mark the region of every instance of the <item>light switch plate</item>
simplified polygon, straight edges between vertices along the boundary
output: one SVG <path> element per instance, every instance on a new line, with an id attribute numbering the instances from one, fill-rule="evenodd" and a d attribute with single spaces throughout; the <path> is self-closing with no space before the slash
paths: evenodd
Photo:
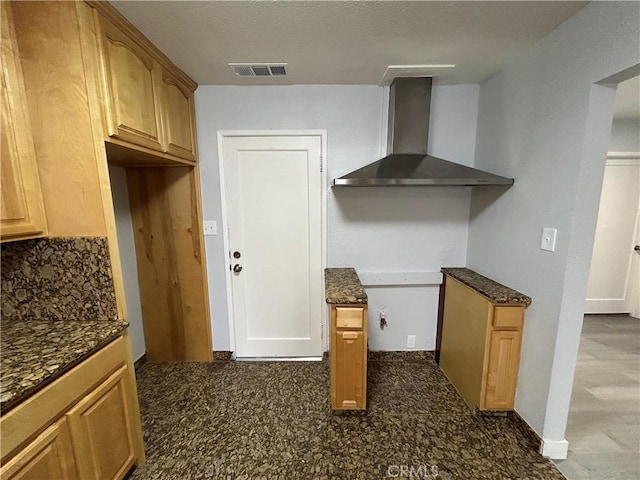
<path id="1" fill-rule="evenodd" d="M 549 228 L 543 228 L 541 243 L 540 248 L 547 251 L 554 252 L 555 250 L 557 233 L 557 229 Z"/>
<path id="2" fill-rule="evenodd" d="M 203 231 L 204 235 L 217 235 L 217 222 L 215 221 L 205 221 L 207 220 L 203 221 Z"/>

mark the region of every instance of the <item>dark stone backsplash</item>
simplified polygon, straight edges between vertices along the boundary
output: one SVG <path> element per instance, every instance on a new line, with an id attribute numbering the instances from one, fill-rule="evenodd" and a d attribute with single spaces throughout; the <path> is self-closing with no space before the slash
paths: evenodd
<path id="1" fill-rule="evenodd" d="M 105 237 L 58 237 L 3 243 L 0 251 L 1 257 L 1 307 L 3 320 L 113 320 L 117 318 L 116 302 L 107 241 Z"/>

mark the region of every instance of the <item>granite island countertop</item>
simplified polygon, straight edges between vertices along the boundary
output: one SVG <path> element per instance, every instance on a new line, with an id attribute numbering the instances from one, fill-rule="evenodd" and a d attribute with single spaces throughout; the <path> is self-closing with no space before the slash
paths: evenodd
<path id="1" fill-rule="evenodd" d="M 1 319 L 0 362 L 0 408 L 4 413 L 38 390 L 63 374 L 112 340 L 128 327 L 128 322 L 121 320 L 34 320 L 24 321 Z"/>
<path id="2" fill-rule="evenodd" d="M 325 295 L 326 303 L 331 304 L 367 304 L 368 300 L 366 292 L 357 275 L 354 268 L 325 268 Z"/>
<path id="3" fill-rule="evenodd" d="M 476 291 L 493 303 L 506 304 L 524 304 L 526 309 L 531 303 L 530 297 L 475 272 L 467 268 L 441 268 L 442 273 L 450 276 Z"/>

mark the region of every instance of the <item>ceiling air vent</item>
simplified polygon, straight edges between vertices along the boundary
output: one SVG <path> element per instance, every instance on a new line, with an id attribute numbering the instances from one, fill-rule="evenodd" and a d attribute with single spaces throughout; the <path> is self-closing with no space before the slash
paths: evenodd
<path id="1" fill-rule="evenodd" d="M 256 64 L 250 63 L 229 63 L 229 65 L 234 71 L 237 76 L 257 76 L 261 77 L 270 76 L 285 76 L 287 63 Z"/>

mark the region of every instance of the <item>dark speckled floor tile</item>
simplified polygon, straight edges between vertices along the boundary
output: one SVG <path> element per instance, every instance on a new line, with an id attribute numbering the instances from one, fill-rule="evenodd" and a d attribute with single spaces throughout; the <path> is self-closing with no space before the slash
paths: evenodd
<path id="1" fill-rule="evenodd" d="M 333 415 L 329 408 L 329 362 L 265 362 L 261 363 L 231 362 L 157 364 L 146 363 L 137 371 L 147 458 L 147 463 L 133 472 L 130 479 L 345 479 L 425 478 L 452 479 L 526 479 L 563 480 L 562 476 L 549 461 L 541 457 L 532 443 L 520 433 L 509 417 L 473 416 L 431 358 L 421 361 L 373 361 L 369 363 L 368 394 L 369 409 L 364 415 Z M 403 475 L 412 467 L 415 476 Z"/>

